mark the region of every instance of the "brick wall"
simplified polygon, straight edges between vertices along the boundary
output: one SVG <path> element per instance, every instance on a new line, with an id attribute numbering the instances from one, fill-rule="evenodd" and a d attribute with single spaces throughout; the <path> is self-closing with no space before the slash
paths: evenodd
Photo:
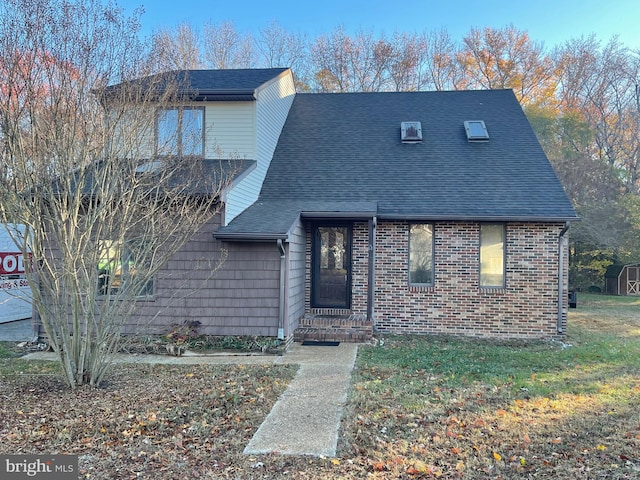
<path id="1" fill-rule="evenodd" d="M 369 255 L 368 244 L 368 231 L 369 227 L 368 222 L 356 222 L 353 226 L 352 251 L 352 313 L 363 315 L 367 315 L 368 276 Z"/>
<path id="2" fill-rule="evenodd" d="M 436 223 L 434 235 L 435 249 L 435 279 L 433 287 L 409 287 L 408 282 L 408 224 L 404 222 L 379 222 L 377 231 L 375 293 L 375 326 L 378 331 L 386 333 L 440 333 L 461 335 L 512 338 L 556 337 L 557 310 L 558 248 L 558 237 L 563 224 L 508 223 L 506 227 L 506 287 L 497 289 L 479 287 L 479 223 Z M 358 297 L 354 309 L 366 308 Z M 566 303 L 562 323 L 566 326 Z M 566 291 L 567 277 L 565 273 L 564 286 Z"/>

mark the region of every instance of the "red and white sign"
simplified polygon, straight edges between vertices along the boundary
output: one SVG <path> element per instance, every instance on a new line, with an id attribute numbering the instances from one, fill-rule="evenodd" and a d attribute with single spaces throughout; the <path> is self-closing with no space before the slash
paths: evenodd
<path id="1" fill-rule="evenodd" d="M 27 319 L 32 316 L 31 291 L 28 281 L 25 277 L 25 269 L 29 268 L 31 253 L 24 256 L 15 242 L 16 238 L 21 246 L 23 237 L 26 228 L 22 225 L 12 224 L 0 225 L 0 324 L 17 320 Z"/>
<path id="2" fill-rule="evenodd" d="M 0 252 L 0 275 L 6 275 L 23 274 L 25 273 L 24 266 L 24 258 L 22 253 L 18 252 Z"/>

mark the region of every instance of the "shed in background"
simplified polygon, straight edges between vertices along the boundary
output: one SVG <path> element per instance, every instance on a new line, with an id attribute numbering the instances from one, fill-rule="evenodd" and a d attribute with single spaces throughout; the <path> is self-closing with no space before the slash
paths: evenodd
<path id="1" fill-rule="evenodd" d="M 621 265 L 610 265 L 605 272 L 605 293 L 615 295 L 635 295 L 640 296 L 640 263 L 635 264 Z"/>

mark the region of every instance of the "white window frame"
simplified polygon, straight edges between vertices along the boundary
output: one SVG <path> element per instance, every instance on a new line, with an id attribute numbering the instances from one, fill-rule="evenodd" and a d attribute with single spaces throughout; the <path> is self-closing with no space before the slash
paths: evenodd
<path id="1" fill-rule="evenodd" d="M 204 157 L 205 145 L 205 107 L 195 106 L 187 107 L 173 107 L 159 108 L 156 115 L 155 136 L 155 153 L 157 157 L 196 157 L 200 158 Z M 189 124 L 185 124 L 185 120 L 186 112 L 192 112 L 194 111 L 200 112 L 199 118 L 195 118 L 190 120 Z M 188 142 L 185 138 L 187 128 L 194 135 L 195 141 L 189 142 L 193 144 L 188 148 Z M 172 114 L 175 115 L 175 125 L 169 123 L 167 117 Z M 192 128 L 195 124 L 196 128 Z"/>

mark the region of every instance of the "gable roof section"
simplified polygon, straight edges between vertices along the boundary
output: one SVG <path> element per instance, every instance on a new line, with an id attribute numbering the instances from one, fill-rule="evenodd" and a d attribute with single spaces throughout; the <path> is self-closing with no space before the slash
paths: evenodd
<path id="1" fill-rule="evenodd" d="M 577 217 L 512 90 L 483 90 L 476 91 L 332 94 L 297 94 L 282 132 L 258 201 L 216 235 L 220 238 L 235 236 L 286 235 L 286 226 L 296 214 L 312 216 L 314 211 L 323 212 L 329 217 L 356 212 L 363 203 L 375 206 L 373 214 L 382 219 L 504 221 L 571 221 Z M 464 120 L 483 120 L 491 137 L 487 142 L 475 143 L 468 142 L 464 127 Z M 402 121 L 421 121 L 423 138 L 421 143 L 403 144 L 400 137 L 400 126 Z M 259 209 L 270 222 L 255 222 L 255 210 Z"/>
<path id="2" fill-rule="evenodd" d="M 237 69 L 215 70 L 179 70 L 160 73 L 132 81 L 139 87 L 142 92 L 153 86 L 153 91 L 164 92 L 168 86 L 177 86 L 177 93 L 181 98 L 196 101 L 256 101 L 258 91 L 290 70 L 286 68 L 266 68 L 264 69 Z M 126 83 L 111 86 L 106 89 L 105 95 L 113 94 L 131 82 Z"/>

